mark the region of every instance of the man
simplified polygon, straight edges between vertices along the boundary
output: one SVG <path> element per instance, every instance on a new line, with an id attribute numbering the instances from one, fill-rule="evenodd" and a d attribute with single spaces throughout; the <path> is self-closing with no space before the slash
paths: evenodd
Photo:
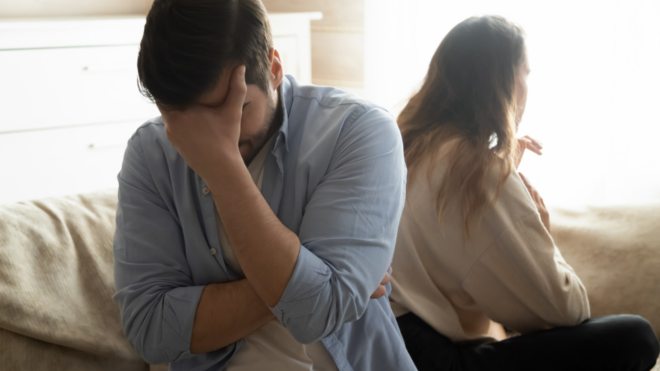
<path id="1" fill-rule="evenodd" d="M 147 18 L 138 64 L 141 88 L 158 106 L 163 115 L 142 125 L 129 141 L 119 179 L 119 205 L 114 246 L 116 294 L 127 338 L 150 364 L 169 362 L 173 370 L 414 370 L 385 294 L 390 276 L 385 273 L 392 257 L 396 233 L 405 197 L 405 168 L 400 134 L 393 118 L 383 110 L 335 89 L 300 85 L 291 77 L 284 77 L 278 52 L 273 48 L 265 9 L 258 0 L 156 0 Z"/>

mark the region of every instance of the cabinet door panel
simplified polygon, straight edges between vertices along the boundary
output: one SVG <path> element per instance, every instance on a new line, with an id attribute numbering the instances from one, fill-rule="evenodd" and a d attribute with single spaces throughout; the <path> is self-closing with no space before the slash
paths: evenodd
<path id="1" fill-rule="evenodd" d="M 127 141 L 140 124 L 136 121 L 116 124 L 16 133 L 0 135 L 0 174 L 0 204 L 22 200 L 87 192 L 117 187 L 116 176 L 120 170 Z"/>
<path id="2" fill-rule="evenodd" d="M 137 87 L 137 74 L 136 63 L 138 51 L 138 45 L 123 46 L 0 51 L 0 100 L 2 107 L 0 111 L 0 132 L 18 131 L 106 122 L 114 122 L 130 120 L 144 120 L 159 115 L 156 107 L 140 94 Z"/>

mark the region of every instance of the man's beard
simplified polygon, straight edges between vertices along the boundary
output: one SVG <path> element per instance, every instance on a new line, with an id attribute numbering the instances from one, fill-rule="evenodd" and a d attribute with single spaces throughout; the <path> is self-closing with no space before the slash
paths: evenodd
<path id="1" fill-rule="evenodd" d="M 254 145 L 251 150 L 243 159 L 246 166 L 249 166 L 250 164 L 263 147 L 270 139 L 276 131 L 280 128 L 283 121 L 283 109 L 280 97 L 281 97 L 280 90 L 278 87 L 278 98 L 276 104 L 272 107 L 269 108 L 269 113 L 264 121 L 265 123 L 262 128 L 251 140 Z"/>

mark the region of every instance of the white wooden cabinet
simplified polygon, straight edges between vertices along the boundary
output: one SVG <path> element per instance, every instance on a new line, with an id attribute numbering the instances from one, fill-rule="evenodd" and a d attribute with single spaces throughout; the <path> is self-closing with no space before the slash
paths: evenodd
<path id="1" fill-rule="evenodd" d="M 138 93 L 136 62 L 145 17 L 117 17 L 99 19 L 87 18 L 79 19 L 0 21 L 0 203 L 86 192 L 117 187 L 116 176 L 120 169 L 127 140 L 141 123 L 159 114 L 155 106 Z M 275 47 L 280 53 L 286 73 L 294 76 L 303 83 L 311 83 L 310 20 L 322 18 L 320 13 L 270 14 Z"/>

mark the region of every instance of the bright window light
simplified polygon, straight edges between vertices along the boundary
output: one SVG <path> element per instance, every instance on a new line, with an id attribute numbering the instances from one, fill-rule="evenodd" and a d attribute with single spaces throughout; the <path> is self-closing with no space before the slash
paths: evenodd
<path id="1" fill-rule="evenodd" d="M 527 108 L 519 133 L 539 139 L 544 145 L 544 155 L 540 157 L 528 152 L 520 169 L 538 188 L 549 205 L 585 205 L 660 201 L 660 156 L 657 145 L 660 138 L 660 0 L 615 1 L 562 1 L 545 2 L 514 0 L 453 2 L 425 0 L 367 0 L 366 23 L 366 96 L 397 114 L 425 76 L 431 56 L 446 33 L 455 25 L 469 16 L 489 14 L 502 15 L 525 28 L 531 70 Z"/>

